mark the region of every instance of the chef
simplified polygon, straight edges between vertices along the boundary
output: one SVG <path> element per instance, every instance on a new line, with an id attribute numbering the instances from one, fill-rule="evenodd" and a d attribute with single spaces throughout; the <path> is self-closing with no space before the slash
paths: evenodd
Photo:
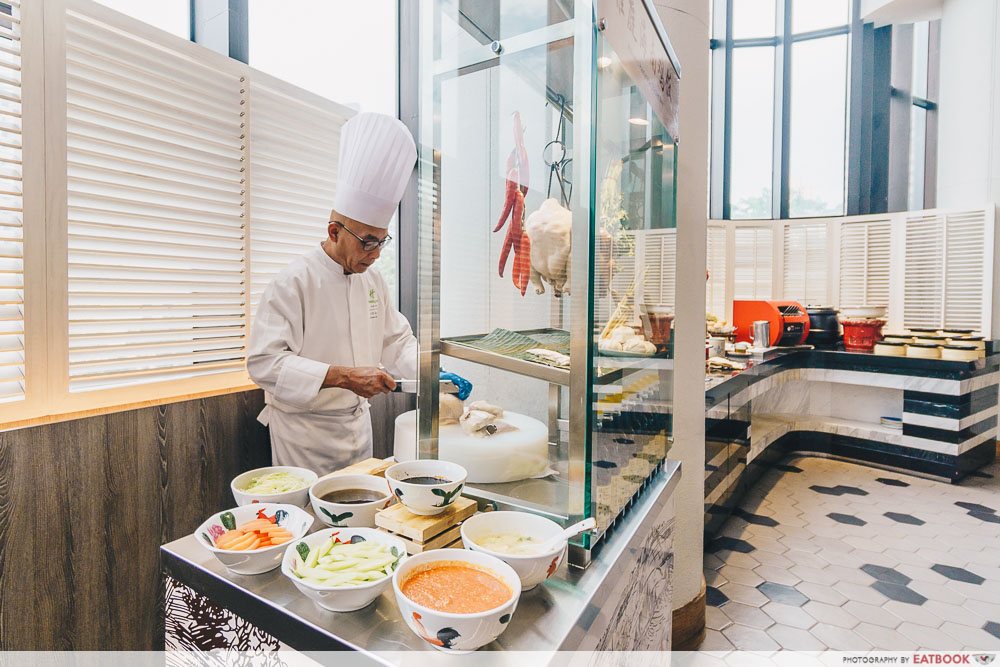
<path id="1" fill-rule="evenodd" d="M 383 114 L 361 113 L 348 120 L 341 130 L 337 188 L 325 239 L 282 270 L 267 287 L 254 316 L 247 360 L 248 373 L 265 392 L 266 406 L 258 419 L 270 429 L 273 464 L 299 466 L 324 474 L 372 456 L 372 433 L 368 398 L 395 389 L 395 378 L 416 378 L 417 344 L 407 320 L 395 309 L 387 285 L 377 270 L 371 267 L 390 238 L 386 230 L 401 198 L 416 161 L 415 143 L 401 121 Z"/>

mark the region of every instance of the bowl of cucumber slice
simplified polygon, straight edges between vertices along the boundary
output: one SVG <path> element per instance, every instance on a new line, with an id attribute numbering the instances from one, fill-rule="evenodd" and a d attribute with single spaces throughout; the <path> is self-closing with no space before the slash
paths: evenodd
<path id="1" fill-rule="evenodd" d="M 332 528 L 315 532 L 305 537 L 290 542 L 282 560 L 281 571 L 301 593 L 324 609 L 341 612 L 358 610 L 372 603 L 390 586 L 393 573 L 406 558 L 406 544 L 401 540 L 380 530 L 360 527 L 356 528 Z"/>

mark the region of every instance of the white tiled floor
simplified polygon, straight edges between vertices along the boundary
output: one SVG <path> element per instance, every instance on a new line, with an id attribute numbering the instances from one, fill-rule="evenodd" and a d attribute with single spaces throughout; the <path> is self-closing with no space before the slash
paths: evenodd
<path id="1" fill-rule="evenodd" d="M 708 590 L 707 628 L 702 650 L 836 649 L 841 650 L 1000 650 L 1000 517 L 1000 496 L 1000 464 L 996 463 L 980 471 L 990 476 L 967 477 L 959 486 L 817 457 L 798 457 L 787 462 L 802 472 L 771 470 L 750 491 L 741 506 L 749 516 L 730 518 L 705 553 L 705 573 Z M 906 485 L 885 484 L 889 479 Z"/>

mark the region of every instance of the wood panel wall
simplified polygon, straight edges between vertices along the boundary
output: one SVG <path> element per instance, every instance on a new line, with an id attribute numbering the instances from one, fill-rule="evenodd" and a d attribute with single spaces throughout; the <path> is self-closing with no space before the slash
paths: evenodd
<path id="1" fill-rule="evenodd" d="M 263 405 L 263 392 L 257 390 L 120 412 L 0 433 L 0 650 L 154 650 L 163 648 L 163 589 L 159 545 L 191 533 L 208 515 L 234 505 L 228 483 L 240 472 L 270 464 L 268 431 L 255 420 Z M 376 455 L 389 456 L 392 450 L 392 419 L 412 403 L 412 396 L 388 395 L 372 403 Z"/>

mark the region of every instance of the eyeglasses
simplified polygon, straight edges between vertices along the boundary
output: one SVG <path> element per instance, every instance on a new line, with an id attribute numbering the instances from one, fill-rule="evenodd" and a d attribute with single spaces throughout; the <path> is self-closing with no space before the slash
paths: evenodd
<path id="1" fill-rule="evenodd" d="M 330 224 L 336 224 L 353 236 L 362 244 L 362 249 L 366 252 L 370 252 L 383 247 L 390 242 L 392 237 L 388 235 L 384 238 L 380 240 L 374 240 L 362 238 L 348 228 L 341 222 L 330 220 Z"/>

